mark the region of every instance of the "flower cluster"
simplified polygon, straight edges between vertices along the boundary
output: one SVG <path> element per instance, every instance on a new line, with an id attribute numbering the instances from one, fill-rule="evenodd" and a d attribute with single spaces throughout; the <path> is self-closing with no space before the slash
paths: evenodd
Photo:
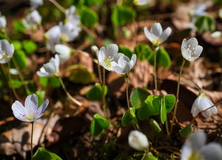
<path id="1" fill-rule="evenodd" d="M 81 29 L 79 26 L 80 24 L 79 16 L 78 15 L 74 15 L 75 9 L 74 5 L 73 7 L 72 5 L 70 8 L 66 10 L 66 18 L 65 23 L 61 22 L 57 25 L 51 28 L 45 33 L 46 43 L 47 48 L 53 52 L 55 52 L 55 44 L 57 44 L 61 42 L 70 42 L 72 41 L 78 36 Z"/>
<path id="2" fill-rule="evenodd" d="M 106 69 L 110 71 L 115 71 L 116 73 L 123 74 L 128 72 L 132 69 L 136 62 L 136 54 L 133 54 L 130 60 L 128 57 L 121 53 L 118 53 L 118 46 L 115 44 L 111 44 L 106 47 L 106 48 L 104 47 L 100 48 L 100 49 L 97 53 L 98 60 L 100 64 L 101 65 Z"/>
<path id="3" fill-rule="evenodd" d="M 206 144 L 206 135 L 204 132 L 200 131 L 201 132 L 196 132 L 190 135 L 190 136 L 187 141 L 186 141 L 182 147 L 181 158 L 181 160 L 221 160 L 222 158 L 222 149 L 221 145 L 214 142 L 213 142 Z"/>
<path id="4" fill-rule="evenodd" d="M 38 119 L 43 115 L 43 113 L 47 107 L 49 103 L 48 99 L 47 98 L 39 108 L 38 105 L 38 97 L 34 94 L 27 96 L 26 100 L 25 98 L 25 102 L 24 106 L 18 101 L 16 100 L 12 105 L 12 110 L 15 117 L 20 120 L 26 122 L 33 122 Z"/>
<path id="5" fill-rule="evenodd" d="M 8 40 L 2 39 L 4 40 L 0 40 L 0 61 L 1 65 L 3 63 L 7 63 L 12 57 L 14 53 L 14 46 L 7 41 Z"/>

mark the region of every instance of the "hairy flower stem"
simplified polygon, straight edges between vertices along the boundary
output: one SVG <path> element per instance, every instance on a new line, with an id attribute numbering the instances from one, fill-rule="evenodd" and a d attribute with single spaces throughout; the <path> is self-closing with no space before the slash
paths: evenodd
<path id="1" fill-rule="evenodd" d="M 182 73 L 183 68 L 186 61 L 184 58 L 180 69 L 180 70 L 178 78 L 177 90 L 176 95 L 176 103 L 174 107 L 173 115 L 171 127 L 170 129 L 170 133 L 172 133 L 172 131 L 174 123 L 176 116 L 177 109 L 179 100 L 179 96 L 180 84 L 180 80 Z"/>
<path id="2" fill-rule="evenodd" d="M 76 104 L 79 106 L 83 105 L 82 104 L 70 95 L 66 88 L 60 75 L 58 77 L 63 89 L 68 97 Z"/>
<path id="3" fill-rule="evenodd" d="M 31 158 L 32 160 L 33 152 L 33 136 L 34 126 L 34 122 L 31 122 Z"/>
<path id="4" fill-rule="evenodd" d="M 157 57 L 156 53 L 157 55 L 156 49 L 158 48 L 155 48 L 154 55 L 154 80 L 155 90 L 154 95 L 157 95 L 157 88 L 158 90 L 157 85 L 157 64 L 156 59 L 157 61 Z"/>
<path id="5" fill-rule="evenodd" d="M 144 154 L 142 160 L 144 159 L 145 160 L 149 160 L 149 147 L 148 147 L 144 150 Z"/>
<path id="6" fill-rule="evenodd" d="M 107 120 L 108 119 L 109 121 L 108 109 L 107 108 L 105 96 L 105 70 L 103 67 L 103 74 L 102 78 L 103 76 L 102 81 L 102 106 L 104 114 Z"/>

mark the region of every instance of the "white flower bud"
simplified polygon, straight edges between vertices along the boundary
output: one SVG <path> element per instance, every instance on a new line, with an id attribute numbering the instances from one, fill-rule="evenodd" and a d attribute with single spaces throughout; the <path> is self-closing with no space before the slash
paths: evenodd
<path id="1" fill-rule="evenodd" d="M 136 150 L 140 151 L 144 151 L 143 150 L 148 148 L 149 144 L 148 145 L 148 140 L 146 136 L 147 135 L 145 135 L 141 132 L 136 130 L 132 130 L 134 131 L 131 131 L 128 137 L 128 140 L 129 146 Z"/>

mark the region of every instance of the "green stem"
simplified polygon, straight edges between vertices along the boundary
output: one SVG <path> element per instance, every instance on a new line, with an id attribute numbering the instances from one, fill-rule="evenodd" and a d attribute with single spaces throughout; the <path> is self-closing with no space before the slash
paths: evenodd
<path id="1" fill-rule="evenodd" d="M 24 87 L 27 95 L 29 94 L 29 90 L 26 83 L 24 83 L 24 81 L 23 75 L 22 75 L 20 71 L 17 63 L 15 59 L 14 58 L 13 56 L 12 59 L 12 60 L 15 66 L 17 71 L 18 71 L 18 75 L 20 79 L 22 82 L 22 84 L 24 84 Z"/>
<path id="2" fill-rule="evenodd" d="M 32 160 L 33 152 L 33 136 L 34 126 L 34 122 L 31 122 L 31 158 Z"/>
<path id="3" fill-rule="evenodd" d="M 16 92 L 14 87 L 12 85 L 12 89 L 13 93 L 17 100 L 19 100 L 20 99 Z M 9 82 L 11 82 L 11 75 L 9 69 L 10 71 L 10 62 L 8 62 L 8 70 L 9 78 Z"/>
<path id="4" fill-rule="evenodd" d="M 79 106 L 83 105 L 82 104 L 70 95 L 66 88 L 60 75 L 58 77 L 63 89 L 68 97 L 76 104 Z"/>
<path id="5" fill-rule="evenodd" d="M 186 61 L 184 58 L 180 69 L 178 80 L 177 86 L 176 99 L 176 103 L 174 109 L 172 122 L 170 130 L 170 133 L 172 133 L 172 131 L 174 123 L 176 116 L 177 109 L 179 100 L 179 96 L 180 84 L 180 80 L 182 73 L 183 68 Z"/>
<path id="6" fill-rule="evenodd" d="M 108 119 L 109 120 L 108 110 L 107 109 L 105 95 L 105 70 L 103 67 L 103 71 L 102 84 L 102 106 L 104 113 L 104 114 L 107 120 Z"/>
<path id="7" fill-rule="evenodd" d="M 66 14 L 66 11 L 57 1 L 53 0 L 49 0 L 50 2 L 54 4 L 57 8 L 65 14 Z"/>
<path id="8" fill-rule="evenodd" d="M 129 73 L 130 72 L 126 73 L 126 77 L 127 75 L 126 80 L 126 94 L 127 106 L 130 111 L 130 107 L 129 96 Z"/>
<path id="9" fill-rule="evenodd" d="M 156 50 L 155 48 L 154 55 L 154 80 L 155 90 L 154 94 L 155 93 L 156 96 L 157 94 L 157 68 L 156 55 Z"/>

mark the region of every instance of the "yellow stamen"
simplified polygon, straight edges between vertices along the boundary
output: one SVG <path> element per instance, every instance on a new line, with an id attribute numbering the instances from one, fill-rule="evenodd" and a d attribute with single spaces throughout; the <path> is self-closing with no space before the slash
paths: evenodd
<path id="1" fill-rule="evenodd" d="M 189 155 L 188 160 L 204 160 L 204 158 L 196 152 L 192 152 L 190 156 Z"/>
<path id="2" fill-rule="evenodd" d="M 112 67 L 111 63 L 113 60 L 109 57 L 107 57 L 104 59 L 103 60 L 108 68 L 111 68 Z"/>

